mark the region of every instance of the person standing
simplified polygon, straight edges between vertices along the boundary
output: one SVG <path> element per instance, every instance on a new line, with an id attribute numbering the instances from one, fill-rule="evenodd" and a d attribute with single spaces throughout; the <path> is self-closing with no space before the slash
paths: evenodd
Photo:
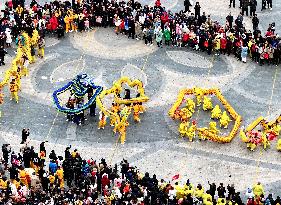
<path id="1" fill-rule="evenodd" d="M 168 46 L 170 45 L 171 37 L 171 33 L 169 28 L 167 26 L 164 30 L 164 33 L 163 33 L 165 41 L 165 45 L 169 45 Z"/>
<path id="2" fill-rule="evenodd" d="M 246 16 L 248 16 L 248 12 L 249 0 L 241 0 L 242 2 L 242 15 L 244 16 L 245 11 L 246 12 Z"/>
<path id="3" fill-rule="evenodd" d="M 13 80 L 10 82 L 10 88 L 11 96 L 10 100 L 16 99 L 15 100 L 17 104 L 19 100 L 18 93 L 19 89 L 19 85 L 17 84 L 15 79 L 11 79 Z"/>
<path id="4" fill-rule="evenodd" d="M 255 16 L 256 12 L 255 14 L 257 5 L 257 0 L 251 0 L 250 3 L 250 16 Z"/>
<path id="5" fill-rule="evenodd" d="M 3 144 L 2 146 L 2 150 L 3 158 L 6 164 L 8 164 L 9 158 L 9 154 L 11 151 L 10 146 L 9 148 L 9 144 Z"/>
<path id="6" fill-rule="evenodd" d="M 196 2 L 196 4 L 194 8 L 195 10 L 195 19 L 199 19 L 200 15 L 200 11 L 201 7 L 199 3 L 200 2 Z"/>
<path id="7" fill-rule="evenodd" d="M 267 3 L 268 9 L 272 10 L 272 0 L 267 0 Z"/>
<path id="8" fill-rule="evenodd" d="M 228 16 L 227 15 L 226 19 L 229 25 L 229 28 L 232 28 L 234 18 L 233 17 L 231 13 L 231 11 Z"/>
<path id="9" fill-rule="evenodd" d="M 10 28 L 6 28 L 5 34 L 6 36 L 6 45 L 7 47 L 11 47 L 12 39 L 11 31 Z"/>
<path id="10" fill-rule="evenodd" d="M 147 32 L 147 37 L 148 45 L 149 43 L 152 47 L 153 43 L 153 39 L 154 31 L 152 27 L 150 26 Z"/>
<path id="11" fill-rule="evenodd" d="M 192 6 L 191 2 L 189 1 L 191 0 L 184 0 L 185 12 L 192 12 L 190 10 L 190 6 Z"/>
<path id="12" fill-rule="evenodd" d="M 225 198 L 225 194 L 226 192 L 224 185 L 223 187 L 223 183 L 220 183 L 220 185 L 217 189 L 219 199 L 220 198 Z"/>
<path id="13" fill-rule="evenodd" d="M 0 48 L 0 66 L 3 65 L 5 65 L 4 60 L 5 56 L 7 53 L 7 51 L 3 48 L 5 47 L 1 45 Z"/>
<path id="14" fill-rule="evenodd" d="M 248 47 L 245 45 L 246 46 L 242 45 L 241 58 L 243 63 L 246 63 L 246 59 L 248 54 Z"/>
<path id="15" fill-rule="evenodd" d="M 255 14 L 252 20 L 253 27 L 253 31 L 254 31 L 258 30 L 259 20 L 257 16 L 257 14 Z"/>
<path id="16" fill-rule="evenodd" d="M 159 25 L 158 30 L 156 34 L 156 38 L 157 46 L 160 47 L 161 46 L 162 48 L 162 43 L 163 33 L 161 28 Z"/>
<path id="17" fill-rule="evenodd" d="M 25 128 L 22 130 L 22 140 L 21 144 L 24 144 L 27 140 L 27 139 L 30 134 L 29 129 Z"/>
<path id="18" fill-rule="evenodd" d="M 38 48 L 39 48 L 38 52 L 38 56 L 41 58 L 44 58 L 45 50 L 44 51 L 45 47 L 45 41 L 43 37 L 41 36 L 39 39 L 38 44 Z"/>
<path id="19" fill-rule="evenodd" d="M 90 112 L 90 116 L 96 116 L 95 112 L 96 106 L 96 100 L 89 106 Z M 88 93 L 88 101 L 90 101 L 90 100 L 93 96 L 93 88 L 89 86 L 87 93 Z"/>
<path id="20" fill-rule="evenodd" d="M 262 0 L 262 7 L 261 11 L 266 9 L 266 2 L 267 4 L 266 0 Z"/>
<path id="21" fill-rule="evenodd" d="M 135 22 L 133 17 L 132 15 L 129 19 L 128 26 L 129 24 L 128 38 L 132 37 L 133 40 L 135 37 Z"/>
<path id="22" fill-rule="evenodd" d="M 235 0 L 230 0 L 230 1 L 229 7 L 230 9 L 232 4 L 234 9 L 235 7 Z"/>

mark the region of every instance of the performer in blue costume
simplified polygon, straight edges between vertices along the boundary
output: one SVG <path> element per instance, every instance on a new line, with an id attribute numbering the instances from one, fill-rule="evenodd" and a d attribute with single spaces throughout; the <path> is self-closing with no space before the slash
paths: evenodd
<path id="1" fill-rule="evenodd" d="M 84 110 L 87 109 L 92 106 L 92 114 L 94 114 L 93 111 L 94 113 L 93 107 L 95 107 L 95 101 L 97 96 L 99 95 L 103 88 L 100 86 L 96 86 L 93 81 L 93 79 L 89 78 L 87 74 L 81 74 L 76 76 L 76 78 L 71 81 L 66 85 L 61 88 L 60 88 L 53 93 L 53 99 L 55 104 L 57 108 L 60 112 L 68 113 L 69 114 L 80 113 Z M 68 106 L 64 105 L 62 105 L 58 97 L 62 93 L 68 91 L 66 90 L 70 90 L 70 91 L 73 95 L 73 97 L 79 99 L 84 98 L 85 95 L 88 94 L 88 102 L 78 106 L 69 106 L 69 102 L 68 101 Z M 87 93 L 92 93 L 90 94 Z"/>

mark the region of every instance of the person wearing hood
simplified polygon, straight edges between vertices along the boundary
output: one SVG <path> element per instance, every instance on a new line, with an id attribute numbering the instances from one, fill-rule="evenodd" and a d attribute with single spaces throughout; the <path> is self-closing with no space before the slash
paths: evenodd
<path id="1" fill-rule="evenodd" d="M 248 198 L 246 199 L 254 198 L 255 195 L 254 194 L 251 188 L 248 188 L 245 194 L 245 196 Z"/>
<path id="2" fill-rule="evenodd" d="M 200 2 L 196 2 L 196 4 L 194 8 L 195 10 L 195 18 L 198 19 L 200 18 L 200 11 L 201 7 L 199 3 Z"/>
<path id="3" fill-rule="evenodd" d="M 162 48 L 162 43 L 163 33 L 161 27 L 159 26 L 156 32 L 156 38 L 157 46 L 160 47 L 161 46 Z"/>
<path id="4" fill-rule="evenodd" d="M 260 182 L 259 182 L 253 186 L 253 190 L 255 197 L 260 197 L 263 193 L 264 195 L 264 189 Z"/>
<path id="5" fill-rule="evenodd" d="M 190 11 L 190 7 L 191 5 L 192 7 L 191 0 L 184 0 L 185 12 L 192 12 Z"/>

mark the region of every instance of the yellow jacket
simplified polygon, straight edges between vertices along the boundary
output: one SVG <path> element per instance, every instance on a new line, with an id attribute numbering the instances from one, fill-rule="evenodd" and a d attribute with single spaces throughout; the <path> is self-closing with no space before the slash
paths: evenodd
<path id="1" fill-rule="evenodd" d="M 49 178 L 50 183 L 53 184 L 54 184 L 55 180 L 55 177 L 52 175 L 50 175 Z"/>
<path id="2" fill-rule="evenodd" d="M 202 198 L 204 193 L 204 189 L 203 187 L 200 191 L 197 187 L 195 191 L 195 196 L 198 198 Z"/>
<path id="3" fill-rule="evenodd" d="M 257 196 L 261 196 L 259 195 L 264 194 L 264 190 L 262 185 L 260 184 L 256 184 L 255 186 L 254 184 L 253 191 L 256 197 Z"/>
<path id="4" fill-rule="evenodd" d="M 203 199 L 203 204 L 208 205 L 210 205 L 210 202 L 212 205 L 212 196 L 210 194 L 204 193 L 202 197 Z"/>
<path id="5" fill-rule="evenodd" d="M 70 18 L 67 16 L 65 16 L 64 21 L 67 25 L 68 24 L 70 23 Z"/>
<path id="6" fill-rule="evenodd" d="M 7 187 L 7 181 L 4 181 L 1 177 L 0 182 L 0 189 L 6 189 Z"/>
<path id="7" fill-rule="evenodd" d="M 57 177 L 58 175 L 58 179 L 61 179 L 59 180 L 63 179 L 64 175 L 64 173 L 63 169 L 58 169 L 56 172 Z"/>

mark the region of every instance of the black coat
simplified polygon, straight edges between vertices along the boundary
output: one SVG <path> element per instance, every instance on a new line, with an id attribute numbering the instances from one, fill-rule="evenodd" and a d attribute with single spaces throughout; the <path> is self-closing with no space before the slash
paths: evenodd
<path id="1" fill-rule="evenodd" d="M 192 6 L 190 2 L 190 0 L 185 0 L 184 2 L 184 6 Z"/>
<path id="2" fill-rule="evenodd" d="M 0 48 L 0 58 L 4 58 L 4 57 L 7 53 L 7 51 L 2 48 Z"/>
<path id="3" fill-rule="evenodd" d="M 24 129 L 22 131 L 22 140 L 25 141 L 26 141 L 30 133 L 28 133 L 30 132 Z"/>

